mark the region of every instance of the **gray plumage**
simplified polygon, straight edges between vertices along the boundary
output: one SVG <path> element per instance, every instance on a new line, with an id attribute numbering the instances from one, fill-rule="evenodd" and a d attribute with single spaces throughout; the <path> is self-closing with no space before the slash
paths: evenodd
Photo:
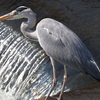
<path id="1" fill-rule="evenodd" d="M 90 53 L 86 47 L 76 34 L 64 25 L 61 23 L 53 19 L 47 18 L 39 22 L 36 29 L 37 29 L 38 36 L 39 38 L 39 42 L 41 46 L 46 52 L 46 53 L 52 57 L 56 60 L 63 64 L 63 65 L 67 65 L 67 66 L 77 70 L 77 71 L 81 71 L 81 72 L 90 74 L 91 75 L 99 80 L 100 80 L 100 70 L 97 65 L 93 59 L 92 55 Z M 49 24 L 46 24 L 47 23 Z M 92 71 L 89 71 L 90 70 Z"/>
<path id="2" fill-rule="evenodd" d="M 80 72 L 82 72 L 90 75 L 99 81 L 100 81 L 100 70 L 93 58 L 93 57 L 86 47 L 76 34 L 64 25 L 61 23 L 55 20 L 50 18 L 46 18 L 42 20 L 37 24 L 36 29 L 35 31 L 30 30 L 31 28 L 35 26 L 36 22 L 36 15 L 31 9 L 24 6 L 20 6 L 22 7 L 19 7 L 10 13 L 1 17 L 0 16 L 0 21 L 7 19 L 13 20 L 15 19 L 26 18 L 29 20 L 27 21 L 22 23 L 20 29 L 21 27 L 21 32 L 23 33 L 25 37 L 27 37 L 32 40 L 38 41 L 40 45 L 50 58 L 53 69 L 53 73 L 54 77 L 52 87 L 49 92 L 46 98 L 46 100 L 47 100 L 52 91 L 55 86 L 57 82 L 56 75 L 56 71 L 55 67 L 56 65 L 55 61 L 58 61 L 64 65 L 64 71 L 65 71 L 64 75 L 64 79 L 61 92 L 59 98 L 59 100 L 61 100 L 63 92 L 67 78 L 67 73 L 66 66 L 67 66 L 76 70 Z"/>

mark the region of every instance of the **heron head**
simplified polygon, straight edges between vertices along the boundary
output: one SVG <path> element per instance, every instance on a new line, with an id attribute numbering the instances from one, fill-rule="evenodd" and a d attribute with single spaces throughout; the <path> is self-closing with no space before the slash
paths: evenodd
<path id="1" fill-rule="evenodd" d="M 23 6 L 21 6 L 17 8 L 11 12 L 0 17 L 0 21 L 7 20 L 12 20 L 24 18 L 28 18 L 29 15 L 34 15 L 32 14 L 36 15 L 35 14 L 30 8 Z"/>

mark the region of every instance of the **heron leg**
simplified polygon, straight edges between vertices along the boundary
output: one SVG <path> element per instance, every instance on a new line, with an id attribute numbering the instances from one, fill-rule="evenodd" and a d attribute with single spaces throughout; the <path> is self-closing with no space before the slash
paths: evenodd
<path id="1" fill-rule="evenodd" d="M 51 56 L 50 58 L 53 69 L 53 81 L 52 86 L 45 100 L 47 100 L 53 90 L 57 83 L 56 75 L 56 71 L 55 66 L 56 66 L 56 62 Z"/>
<path id="2" fill-rule="evenodd" d="M 65 64 L 64 67 L 64 78 L 62 88 L 61 92 L 59 96 L 58 100 L 63 100 L 63 97 L 62 97 L 66 83 L 67 79 L 67 69 Z"/>

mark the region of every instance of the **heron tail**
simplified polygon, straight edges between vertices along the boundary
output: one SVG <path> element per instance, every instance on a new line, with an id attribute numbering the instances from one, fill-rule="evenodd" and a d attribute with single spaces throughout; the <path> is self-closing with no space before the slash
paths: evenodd
<path id="1" fill-rule="evenodd" d="M 86 67 L 86 73 L 90 75 L 96 79 L 96 80 L 100 82 L 100 69 L 94 60 L 92 60 L 88 62 L 88 67 Z"/>

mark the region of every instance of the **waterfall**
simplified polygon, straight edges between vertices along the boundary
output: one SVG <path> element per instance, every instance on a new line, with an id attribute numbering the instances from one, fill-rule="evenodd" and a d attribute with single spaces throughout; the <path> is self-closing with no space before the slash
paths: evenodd
<path id="1" fill-rule="evenodd" d="M 1 98 L 0 100 L 5 100 L 6 97 L 7 99 L 8 100 L 31 100 L 38 99 L 38 98 L 46 96 L 48 92 L 51 87 L 53 78 L 52 71 L 52 67 L 49 58 L 37 42 L 31 42 L 19 33 L 15 31 L 10 27 L 0 22 L 0 98 Z M 73 70 L 68 68 L 68 78 L 67 85 L 65 89 L 65 91 L 68 91 L 79 88 L 83 87 L 84 85 L 80 84 L 80 87 L 77 81 L 81 80 L 82 81 L 83 81 L 83 79 L 79 77 L 83 77 L 84 79 L 84 75 L 77 72 Z M 56 66 L 57 74 L 57 78 L 58 82 L 54 90 L 51 95 L 56 95 L 59 91 L 60 93 L 62 83 L 63 75 L 63 67 L 61 64 L 57 63 L 57 68 Z M 85 78 L 88 80 L 90 79 L 86 76 Z M 85 86 L 89 84 L 86 83 L 85 85 L 84 81 Z M 76 81 L 76 86 L 75 84 Z"/>
<path id="2" fill-rule="evenodd" d="M 7 26 L 3 23 L 0 23 L 0 88 L 1 90 L 11 94 L 16 97 L 17 95 L 17 99 L 20 98 L 24 98 L 24 100 L 29 100 L 29 98 L 38 98 L 47 94 L 48 89 L 51 87 L 52 81 L 52 66 L 51 66 L 49 58 L 41 48 L 38 43 L 32 43 L 30 42 L 19 33 L 15 32 L 11 27 Z"/>

